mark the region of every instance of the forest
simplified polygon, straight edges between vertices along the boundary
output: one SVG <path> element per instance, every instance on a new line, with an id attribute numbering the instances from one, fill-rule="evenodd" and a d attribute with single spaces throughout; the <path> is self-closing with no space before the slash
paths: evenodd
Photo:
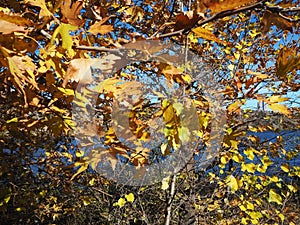
<path id="1" fill-rule="evenodd" d="M 0 224 L 64 224 L 68 225 L 95 224 L 164 224 L 237 225 L 244 224 L 279 225 L 300 225 L 300 5 L 298 0 L 106 0 L 0 0 Z"/>

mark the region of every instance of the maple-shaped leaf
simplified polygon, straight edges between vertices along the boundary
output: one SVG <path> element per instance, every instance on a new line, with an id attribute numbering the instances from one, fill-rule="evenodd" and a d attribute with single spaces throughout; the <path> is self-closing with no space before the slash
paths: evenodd
<path id="1" fill-rule="evenodd" d="M 53 34 L 50 42 L 53 43 L 54 41 L 58 36 L 58 34 L 59 34 L 62 40 L 62 47 L 68 51 L 69 56 L 73 57 L 74 55 L 74 51 L 72 48 L 73 44 L 73 40 L 71 34 L 70 36 L 70 31 L 73 31 L 77 29 L 77 27 L 70 24 L 61 23 L 55 30 Z"/>
<path id="2" fill-rule="evenodd" d="M 96 35 L 97 33 L 98 35 L 98 33 L 102 35 L 110 32 L 113 31 L 113 26 L 111 25 L 104 25 L 104 23 L 111 17 L 107 17 L 103 19 L 103 20 L 95 22 L 91 27 L 90 25 L 90 29 L 87 31 L 89 32 Z"/>
<path id="3" fill-rule="evenodd" d="M 35 80 L 35 76 L 33 72 L 35 69 L 35 64 L 34 64 L 29 56 L 15 56 L 9 57 L 11 56 L 7 57 L 8 65 L 8 66 L 12 80 L 15 85 L 20 93 L 22 93 L 24 98 L 25 106 L 26 107 L 28 106 L 26 89 L 24 89 L 24 85 L 29 84 L 30 84 L 38 90 L 38 86 Z M 2 46 L 2 50 L 5 51 L 5 50 Z"/>
<path id="4" fill-rule="evenodd" d="M 224 11 L 236 9 L 241 7 L 245 5 L 248 5 L 257 1 L 253 0 L 238 0 L 240 1 L 234 0 L 202 0 L 202 4 L 215 13 Z"/>
<path id="5" fill-rule="evenodd" d="M 46 17 L 52 17 L 53 15 L 48 9 L 44 0 L 25 0 L 25 4 L 28 4 L 34 6 L 40 7 L 39 18 Z"/>
<path id="6" fill-rule="evenodd" d="M 83 25 L 85 21 L 82 19 L 81 19 L 78 17 L 82 8 L 83 4 L 83 1 L 74 1 L 72 4 L 72 0 L 65 0 L 61 6 L 61 11 L 63 15 L 62 22 L 70 24 L 75 26 L 79 26 Z"/>

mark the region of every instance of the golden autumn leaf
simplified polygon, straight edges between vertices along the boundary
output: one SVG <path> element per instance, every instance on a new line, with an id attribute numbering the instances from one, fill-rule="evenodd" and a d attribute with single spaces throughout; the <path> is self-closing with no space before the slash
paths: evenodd
<path id="1" fill-rule="evenodd" d="M 104 25 L 104 23 L 111 17 L 107 17 L 105 18 L 100 21 L 95 22 L 93 25 L 91 25 L 88 31 L 89 32 L 96 35 L 97 33 L 98 35 L 98 33 L 102 35 L 110 32 L 113 31 L 113 26 L 111 25 Z"/>
<path id="2" fill-rule="evenodd" d="M 282 97 L 279 95 L 272 95 L 274 96 L 270 96 L 267 100 L 267 102 L 272 103 L 284 102 L 290 99 L 286 97 Z"/>
<path id="3" fill-rule="evenodd" d="M 73 57 L 74 55 L 75 54 L 73 49 L 72 48 L 73 44 L 73 40 L 72 37 L 69 32 L 77 29 L 78 28 L 70 24 L 62 23 L 55 29 L 51 39 L 51 43 L 53 44 L 55 39 L 60 35 L 62 42 L 62 47 L 68 51 L 66 52 L 70 55 L 69 56 Z"/>
<path id="4" fill-rule="evenodd" d="M 227 186 L 230 188 L 231 192 L 235 192 L 240 189 L 241 185 L 242 187 L 242 182 L 237 178 L 232 175 L 229 175 L 226 179 Z"/>
<path id="5" fill-rule="evenodd" d="M 277 103 L 271 103 L 273 104 L 269 104 L 268 106 L 272 111 L 280 113 L 286 115 L 290 115 L 291 113 L 291 112 L 287 106 L 285 105 L 284 105 Z"/>
<path id="6" fill-rule="evenodd" d="M 202 2 L 204 6 L 205 6 L 215 13 L 224 11 L 236 9 L 241 7 L 245 5 L 248 5 L 257 1 L 253 0 L 238 0 L 240 1 L 232 0 L 203 0 Z"/>
<path id="7" fill-rule="evenodd" d="M 235 112 L 239 112 L 240 110 L 240 108 L 243 104 L 244 106 L 244 101 L 237 101 L 233 103 L 228 106 L 227 109 L 230 113 Z"/>
<path id="8" fill-rule="evenodd" d="M 34 6 L 40 7 L 39 18 L 46 17 L 50 17 L 54 15 L 48 10 L 48 9 L 44 0 L 25 0 L 25 4 L 28 4 Z"/>
<path id="9" fill-rule="evenodd" d="M 81 163 L 82 162 L 79 163 L 78 161 L 77 165 L 75 162 L 75 166 L 80 165 L 80 166 L 76 173 L 72 176 L 71 180 L 72 180 L 81 173 L 85 171 L 85 169 L 86 171 L 88 167 L 88 163 L 87 162 Z"/>
<path id="10" fill-rule="evenodd" d="M 13 23 L 3 20 L 0 19 L 0 33 L 7 34 L 9 34 L 13 32 L 25 32 L 25 28 L 27 27 L 17 25 Z"/>
<path id="11" fill-rule="evenodd" d="M 192 30 L 193 33 L 194 31 L 195 36 L 198 37 L 212 41 L 214 41 L 218 43 L 225 44 L 226 44 L 226 42 L 222 40 L 217 37 L 209 30 L 202 27 L 198 27 Z"/>
<path id="12" fill-rule="evenodd" d="M 3 12 L 0 12 L 0 33 L 7 34 L 9 34 L 13 32 L 26 32 L 26 29 L 27 27 L 32 25 L 32 22 L 25 18 L 24 18 L 17 14 L 7 14 Z"/>
<path id="13" fill-rule="evenodd" d="M 166 179 L 165 177 L 162 181 L 161 189 L 163 190 L 167 190 L 169 187 L 169 182 L 170 178 L 168 176 Z"/>

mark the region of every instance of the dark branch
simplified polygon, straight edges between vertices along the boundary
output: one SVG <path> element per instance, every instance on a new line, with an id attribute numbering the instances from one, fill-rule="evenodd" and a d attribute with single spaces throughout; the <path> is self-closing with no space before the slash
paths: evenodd
<path id="1" fill-rule="evenodd" d="M 158 35 L 154 37 L 149 37 L 148 40 L 162 38 L 171 37 L 177 35 L 181 35 L 187 33 L 188 33 L 196 26 L 201 26 L 208 23 L 218 19 L 237 14 L 238 13 L 250 10 L 257 9 L 268 9 L 271 11 L 276 12 L 283 18 L 291 22 L 296 22 L 300 20 L 295 20 L 285 16 L 281 14 L 283 13 L 292 12 L 296 12 L 300 11 L 300 8 L 292 7 L 294 8 L 284 8 L 277 6 L 268 6 L 265 4 L 268 0 L 263 0 L 254 4 L 236 9 L 237 10 L 229 10 L 217 13 L 214 15 L 204 20 L 200 21 L 201 17 L 193 24 L 192 25 L 187 27 L 187 28 L 176 31 L 161 35 Z"/>

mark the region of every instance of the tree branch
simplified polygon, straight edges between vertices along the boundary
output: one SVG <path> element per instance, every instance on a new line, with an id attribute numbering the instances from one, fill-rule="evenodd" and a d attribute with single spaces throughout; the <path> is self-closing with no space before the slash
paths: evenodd
<path id="1" fill-rule="evenodd" d="M 192 25 L 180 30 L 172 32 L 166 34 L 158 35 L 154 37 L 152 36 L 146 39 L 148 40 L 157 39 L 175 36 L 176 35 L 181 35 L 185 33 L 189 33 L 195 26 L 201 26 L 208 23 L 218 19 L 221 18 L 225 18 L 223 17 L 229 16 L 242 12 L 255 9 L 265 9 L 265 8 L 278 13 L 295 12 L 296 12 L 300 11 L 300 8 L 295 7 L 286 9 L 278 6 L 268 6 L 265 4 L 268 0 L 263 0 L 254 4 L 243 7 L 233 10 L 229 10 L 220 12 L 204 20 L 200 21 L 201 17 L 193 24 Z M 299 20 L 294 20 L 280 14 L 281 17 L 291 22 L 295 22 Z"/>
<path id="2" fill-rule="evenodd" d="M 172 209 L 172 205 L 175 193 L 176 176 L 176 175 L 175 173 L 172 177 L 171 187 L 170 192 L 170 197 L 167 205 L 166 216 L 165 225 L 169 225 L 171 220 Z"/>
<path id="3" fill-rule="evenodd" d="M 86 46 L 73 46 L 73 48 L 80 50 L 96 51 L 101 52 L 105 52 L 116 53 L 122 55 L 120 51 L 120 49 L 113 49 L 102 47 Z"/>

